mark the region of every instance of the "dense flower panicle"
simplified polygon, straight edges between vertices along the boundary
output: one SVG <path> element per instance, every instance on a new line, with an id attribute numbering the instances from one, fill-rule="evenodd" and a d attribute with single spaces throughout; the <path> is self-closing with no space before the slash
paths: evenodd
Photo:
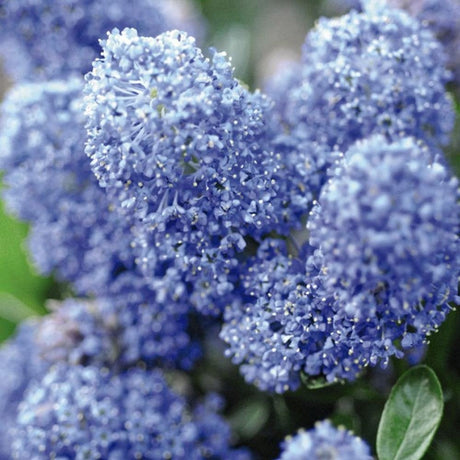
<path id="1" fill-rule="evenodd" d="M 296 435 L 287 437 L 282 444 L 282 450 L 279 460 L 321 460 L 325 459 L 336 460 L 372 460 L 369 446 L 360 438 L 354 435 L 349 431 L 343 428 L 336 428 L 327 420 L 321 422 L 317 422 L 314 428 L 308 431 L 300 430 Z"/>
<path id="2" fill-rule="evenodd" d="M 1 133 L 0 167 L 5 170 L 4 180 L 7 187 L 4 193 L 6 204 L 17 215 L 31 224 L 29 243 L 31 255 L 41 273 L 55 273 L 60 280 L 72 283 L 78 294 L 97 295 L 108 317 L 116 317 L 114 327 L 120 335 L 120 359 L 124 362 L 135 362 L 140 359 L 149 362 L 163 360 L 171 364 L 180 361 L 189 366 L 196 356 L 195 345 L 191 344 L 186 331 L 188 322 L 187 313 L 192 308 L 181 279 L 170 271 L 152 273 L 148 284 L 136 266 L 131 242 L 132 238 L 129 221 L 114 210 L 104 191 L 100 188 L 90 168 L 89 161 L 84 152 L 85 133 L 79 102 L 82 83 L 80 79 L 19 85 L 11 90 L 2 106 L 3 123 Z"/>
<path id="3" fill-rule="evenodd" d="M 157 459 L 161 458 L 190 459 L 214 458 L 218 459 L 249 458 L 244 451 L 232 450 L 229 446 L 229 429 L 221 417 L 216 413 L 212 403 L 197 408 L 195 412 L 189 409 L 185 400 L 169 389 L 160 371 L 147 371 L 134 368 L 120 374 L 115 374 L 104 368 L 61 365 L 51 368 L 40 383 L 30 387 L 20 407 L 13 446 L 13 458 L 21 459 L 27 456 L 35 459 L 64 458 L 104 458 L 117 460 L 133 458 Z"/>
<path id="4" fill-rule="evenodd" d="M 0 380 L 0 415 L 2 422 L 2 427 L 0 431 L 0 458 L 5 459 L 11 458 L 11 445 L 13 438 L 12 430 L 15 424 L 17 409 L 23 397 L 24 392 L 31 381 L 40 380 L 48 368 L 48 364 L 42 360 L 36 344 L 35 337 L 38 321 L 34 320 L 27 320 L 20 325 L 14 337 L 11 338 L 0 347 L 0 367 L 2 370 L 2 377 Z"/>
<path id="5" fill-rule="evenodd" d="M 2 126 L 1 133 L 0 168 L 5 171 L 4 179 L 6 189 L 3 194 L 7 207 L 20 218 L 32 224 L 29 240 L 32 257 L 40 272 L 47 274 L 55 270 L 59 279 L 75 283 L 78 291 L 83 292 L 97 290 L 106 284 L 120 263 L 123 241 L 129 238 L 129 227 L 109 209 L 110 204 L 94 179 L 84 152 L 85 133 L 80 105 L 81 80 L 77 78 L 66 81 L 53 81 L 46 83 L 24 84 L 11 88 L 2 105 Z M 104 248 L 99 245 L 101 239 L 105 240 Z M 92 250 L 97 254 L 90 254 Z"/>
<path id="6" fill-rule="evenodd" d="M 280 116 L 289 130 L 288 140 L 298 148 L 301 156 L 310 151 L 312 142 L 326 147 L 309 159 L 314 169 L 323 175 L 328 166 L 334 162 L 338 153 L 343 152 L 357 140 L 376 134 L 383 134 L 390 140 L 404 135 L 413 136 L 437 147 L 448 142 L 454 119 L 452 103 L 444 87 L 450 75 L 445 68 L 445 56 L 441 46 L 429 31 L 403 11 L 379 6 L 372 9 L 370 4 L 362 13 L 353 11 L 339 18 L 330 19 L 322 18 L 307 36 L 302 50 L 301 73 L 286 92 Z"/>
<path id="7" fill-rule="evenodd" d="M 376 5 L 367 5 L 362 13 L 352 12 L 340 18 L 319 21 L 317 27 L 308 34 L 302 49 L 302 61 L 305 71 L 305 93 L 301 87 L 297 96 L 309 99 L 307 103 L 299 102 L 299 109 L 305 104 L 300 115 L 302 121 L 313 131 L 323 128 L 315 135 L 316 139 L 325 141 L 331 147 L 337 144 L 343 150 L 347 148 L 356 140 L 375 134 L 382 134 L 392 139 L 401 135 L 413 136 L 435 146 L 447 144 L 453 125 L 454 115 L 452 103 L 444 87 L 450 75 L 445 69 L 445 55 L 441 47 L 432 34 L 404 12 Z M 316 111 L 312 118 L 308 118 L 308 109 Z M 326 128 L 329 122 L 333 126 Z"/>
<path id="8" fill-rule="evenodd" d="M 73 299 L 68 299 L 62 302 L 53 301 L 48 303 L 47 307 L 52 313 L 42 318 L 36 329 L 36 345 L 42 359 L 48 363 L 66 362 L 70 364 L 81 365 L 91 364 L 100 366 L 112 364 L 117 355 L 116 328 L 110 323 L 110 319 L 105 316 L 96 302 Z"/>
<path id="9" fill-rule="evenodd" d="M 0 7 L 0 20 L 2 41 L 6 39 L 5 46 L 0 46 L 0 51 L 6 59 L 6 68 L 14 78 L 32 80 L 64 77 L 73 72 L 83 74 L 90 70 L 92 61 L 100 54 L 99 40 L 106 32 L 114 27 L 136 27 L 145 34 L 156 35 L 171 28 L 180 27 L 193 33 L 201 33 L 202 26 L 191 6 L 186 1 L 152 0 L 104 0 L 100 1 L 88 0 L 63 0 L 56 2 L 45 0 L 17 0 L 1 2 Z"/>
<path id="10" fill-rule="evenodd" d="M 178 304 L 165 305 L 164 299 L 158 300 L 158 293 L 147 289 L 141 278 L 133 281 L 132 274 L 127 273 L 115 281 L 110 294 L 95 301 L 87 301 L 80 299 L 71 299 L 61 302 L 52 302 L 48 306 L 52 313 L 44 317 L 36 329 L 36 344 L 42 359 L 48 363 L 65 362 L 74 365 L 88 365 L 107 366 L 113 369 L 122 369 L 135 365 L 140 362 L 150 367 L 160 364 L 170 367 L 190 368 L 200 355 L 200 349 L 197 343 L 192 343 L 187 332 L 188 320 L 187 315 L 189 307 L 184 301 L 182 311 L 178 309 Z"/>
<path id="11" fill-rule="evenodd" d="M 382 332 L 379 320 L 372 323 L 360 322 L 347 316 L 331 296 L 326 297 L 316 270 L 305 271 L 305 260 L 313 249 L 307 245 L 296 258 L 289 256 L 284 243 L 278 240 L 266 240 L 261 246 L 253 263 L 242 277 L 242 285 L 246 295 L 245 303 L 236 302 L 225 311 L 224 320 L 220 336 L 230 346 L 224 353 L 240 366 L 240 371 L 248 382 L 256 384 L 262 390 L 280 393 L 297 389 L 300 384 L 301 372 L 312 378 L 320 378 L 332 383 L 340 379 L 354 380 L 365 366 L 388 360 L 388 356 L 398 353 L 396 349 L 388 346 L 389 339 Z"/>
<path id="12" fill-rule="evenodd" d="M 351 147 L 323 190 L 311 214 L 308 226 L 312 247 L 306 247 L 296 258 L 289 256 L 282 242 L 267 240 L 262 244 L 252 265 L 242 277 L 241 283 L 246 295 L 243 303 L 236 302 L 225 312 L 221 338 L 230 346 L 226 352 L 239 367 L 246 380 L 265 390 L 279 392 L 296 389 L 300 382 L 300 374 L 333 382 L 337 380 L 353 380 L 368 366 L 380 365 L 386 367 L 390 356 L 403 357 L 408 350 L 423 346 L 429 335 L 437 329 L 451 309 L 448 302 L 458 301 L 457 289 L 460 266 L 458 232 L 459 228 L 458 181 L 452 177 L 444 165 L 437 162 L 424 144 L 407 137 L 391 144 L 381 136 L 374 136 Z"/>
<path id="13" fill-rule="evenodd" d="M 107 294 L 99 299 L 100 308 L 104 316 L 106 329 L 116 330 L 116 342 L 117 350 L 116 361 L 118 365 L 125 367 L 141 361 L 150 366 L 160 364 L 164 366 L 189 369 L 201 355 L 201 346 L 197 343 L 194 331 L 190 330 L 190 320 L 189 315 L 192 308 L 183 280 L 175 273 L 168 272 L 161 276 L 152 276 L 149 281 L 134 271 L 126 271 L 118 276 L 116 280 L 111 284 Z"/>
<path id="14" fill-rule="evenodd" d="M 213 310 L 213 301 L 207 301 L 206 290 L 214 291 L 214 298 L 220 298 L 232 289 L 233 275 L 237 262 L 235 255 L 245 248 L 247 234 L 254 238 L 279 227 L 285 232 L 288 226 L 278 218 L 275 198 L 277 189 L 276 179 L 283 167 L 272 151 L 264 149 L 266 130 L 264 116 L 269 107 L 269 101 L 259 93 L 251 94 L 233 78 L 232 69 L 224 54 L 213 52 L 211 59 L 205 58 L 192 39 L 182 32 L 172 31 L 153 38 L 138 36 L 135 30 L 127 29 L 122 32 L 114 30 L 103 44 L 103 59 L 94 61 L 93 71 L 87 76 L 86 97 L 89 136 L 87 151 L 100 184 L 118 197 L 125 212 L 139 221 L 137 242 L 140 249 L 139 261 L 148 274 L 160 262 L 168 261 L 185 272 L 187 278 L 199 291 L 194 291 L 198 307 Z"/>
<path id="15" fill-rule="evenodd" d="M 460 0 L 443 0 L 442 2 L 435 0 L 387 0 L 387 3 L 392 6 L 404 9 L 423 24 L 428 26 L 441 43 L 444 45 L 448 61 L 447 66 L 453 71 L 455 84 L 460 85 Z"/>
<path id="16" fill-rule="evenodd" d="M 383 307 L 373 316 L 359 318 L 348 313 L 342 304 L 324 288 L 322 277 L 309 257 L 310 265 L 306 273 L 298 268 L 302 261 L 293 261 L 287 257 L 282 264 L 278 255 L 271 265 L 265 264 L 262 268 L 271 268 L 277 275 L 273 277 L 265 273 L 264 290 L 258 289 L 258 297 L 242 306 L 236 304 L 226 310 L 220 337 L 230 346 L 225 354 L 231 357 L 233 362 L 240 365 L 240 371 L 248 382 L 256 384 L 261 390 L 281 393 L 299 388 L 301 374 L 314 383 L 317 379 L 331 383 L 345 380 L 354 381 L 366 367 L 379 365 L 385 369 L 392 355 L 402 359 L 405 350 L 423 345 L 427 334 L 444 320 L 446 311 L 421 313 L 416 316 L 408 312 L 404 317 Z M 359 307 L 362 299 L 356 298 L 354 307 Z M 286 270 L 290 263 L 291 271 Z M 279 276 L 284 271 L 284 277 Z"/>
<path id="17" fill-rule="evenodd" d="M 300 383 L 300 373 L 305 356 L 296 345 L 301 336 L 296 336 L 296 327 L 291 327 L 296 321 L 295 313 L 302 308 L 298 301 L 304 292 L 304 278 L 302 274 L 302 264 L 297 260 L 288 256 L 285 244 L 280 240 L 265 240 L 259 249 L 257 256 L 253 262 L 241 276 L 241 282 L 247 302 L 236 302 L 225 310 L 223 324 L 220 336 L 228 345 L 225 355 L 231 357 L 234 363 L 240 365 L 240 371 L 248 382 L 255 383 L 259 388 L 280 393 L 290 389 L 296 389 Z"/>
<path id="18" fill-rule="evenodd" d="M 414 327 L 422 334 L 437 326 L 449 308 L 447 303 L 456 299 L 460 265 L 458 232 L 460 227 L 460 216 L 458 203 L 458 182 L 442 164 L 436 161 L 425 146 L 411 138 L 405 138 L 391 144 L 379 135 L 353 145 L 324 188 L 308 222 L 311 245 L 320 248 L 324 286 L 355 316 L 369 316 L 387 309 L 400 318 L 412 317 Z M 356 296 L 363 298 L 356 303 Z"/>

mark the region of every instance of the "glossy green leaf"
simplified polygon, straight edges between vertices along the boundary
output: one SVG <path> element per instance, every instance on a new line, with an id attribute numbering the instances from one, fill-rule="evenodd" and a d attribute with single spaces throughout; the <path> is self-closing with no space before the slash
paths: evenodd
<path id="1" fill-rule="evenodd" d="M 443 409 L 443 397 L 441 387 L 435 373 L 429 367 L 422 365 L 413 368 L 404 373 L 393 388 L 385 406 L 379 425 L 377 437 L 377 451 L 379 460 L 416 460 L 421 459 L 428 447 L 441 420 Z"/>

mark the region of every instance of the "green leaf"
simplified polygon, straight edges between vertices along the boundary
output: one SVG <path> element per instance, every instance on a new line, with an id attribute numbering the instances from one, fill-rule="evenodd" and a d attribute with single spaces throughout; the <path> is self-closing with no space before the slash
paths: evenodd
<path id="1" fill-rule="evenodd" d="M 301 373 L 301 380 L 305 387 L 309 389 L 319 389 L 340 383 L 344 383 L 344 381 L 338 379 L 332 382 L 327 381 L 325 377 L 322 376 L 314 377 L 309 376 L 303 373 Z"/>
<path id="2" fill-rule="evenodd" d="M 37 312 L 33 309 L 29 307 L 11 294 L 0 292 L 0 320 L 6 320 L 11 323 L 16 324 L 22 321 L 31 316 L 36 316 Z"/>
<path id="3" fill-rule="evenodd" d="M 46 311 L 44 307 L 44 301 L 47 297 L 47 293 L 51 285 L 51 280 L 37 275 L 29 263 L 23 246 L 23 242 L 27 232 L 27 226 L 23 223 L 19 222 L 4 212 L 2 203 L 0 201 L 0 293 L 5 293 L 13 296 L 28 307 L 32 309 L 38 314 L 44 314 Z"/>
<path id="4" fill-rule="evenodd" d="M 402 375 L 392 390 L 381 417 L 377 435 L 377 451 L 379 460 L 414 460 L 421 459 L 428 447 L 441 420 L 443 409 L 443 397 L 441 387 L 435 373 L 428 366 L 422 365 L 410 369 Z"/>

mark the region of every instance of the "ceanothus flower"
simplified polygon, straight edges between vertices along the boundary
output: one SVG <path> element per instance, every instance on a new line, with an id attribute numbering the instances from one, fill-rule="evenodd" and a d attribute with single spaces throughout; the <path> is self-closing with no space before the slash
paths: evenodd
<path id="1" fill-rule="evenodd" d="M 21 219 L 29 222 L 31 226 L 29 245 L 32 258 L 39 271 L 45 275 L 55 271 L 58 278 L 75 284 L 77 291 L 84 293 L 96 291 L 107 284 L 115 272 L 122 269 L 124 254 L 129 246 L 130 233 L 128 225 L 111 210 L 110 203 L 93 178 L 84 150 L 85 131 L 83 125 L 83 117 L 80 105 L 81 79 L 76 78 L 65 81 L 58 80 L 45 83 L 33 83 L 17 85 L 8 92 L 2 105 L 0 168 L 4 170 L 5 189 L 3 195 L 8 209 Z M 104 245 L 99 244 L 104 239 Z"/>
<path id="2" fill-rule="evenodd" d="M 247 381 L 255 384 L 261 389 L 280 393 L 298 388 L 303 373 L 309 381 L 319 379 L 328 382 L 356 379 L 367 366 L 387 367 L 391 355 L 401 359 L 408 351 L 424 345 L 429 335 L 436 331 L 451 309 L 449 302 L 458 301 L 457 290 L 460 267 L 458 231 L 459 227 L 458 184 L 443 164 L 436 161 L 423 143 L 408 137 L 390 144 L 381 136 L 374 136 L 351 147 L 325 187 L 313 209 L 308 224 L 311 248 L 307 245 L 298 255 L 289 254 L 283 242 L 266 239 L 240 280 L 244 296 L 226 310 L 220 336 L 229 346 L 225 353 L 236 364 Z"/>
<path id="3" fill-rule="evenodd" d="M 104 365 L 111 364 L 117 355 L 116 330 L 109 317 L 104 316 L 97 302 L 71 298 L 61 302 L 53 301 L 48 302 L 47 307 L 51 313 L 43 317 L 36 327 L 35 336 L 36 347 L 42 359 L 50 364 L 60 362 L 85 365 L 91 364 Z"/>
<path id="4" fill-rule="evenodd" d="M 13 445 L 13 459 L 28 457 L 36 459 L 63 458 L 102 458 L 110 460 L 118 460 L 131 458 L 158 459 L 200 459 L 204 458 L 229 459 L 247 459 L 250 455 L 241 450 L 234 450 L 229 447 L 230 435 L 229 427 L 217 413 L 215 405 L 212 401 L 199 406 L 194 410 L 189 407 L 184 399 L 168 387 L 161 372 L 157 370 L 149 371 L 133 368 L 119 374 L 113 373 L 106 368 L 74 366 L 62 364 L 51 367 L 40 383 L 31 386 L 20 406 Z"/>
<path id="5" fill-rule="evenodd" d="M 5 459 L 11 458 L 11 444 L 14 437 L 12 431 L 15 425 L 18 406 L 22 399 L 24 392 L 31 381 L 40 380 L 47 370 L 49 366 L 41 357 L 36 344 L 35 338 L 37 327 L 39 323 L 36 319 L 23 321 L 19 326 L 14 336 L 0 346 L 0 366 L 2 370 L 2 377 L 0 380 L 0 415 L 2 422 L 2 427 L 0 431 L 0 458 Z"/>
<path id="6" fill-rule="evenodd" d="M 382 333 L 380 322 L 358 322 L 353 318 L 347 316 L 331 296 L 326 297 L 316 270 L 305 271 L 305 260 L 313 249 L 306 245 L 297 256 L 289 255 L 284 241 L 266 239 L 259 249 L 257 255 L 242 276 L 243 302 L 236 301 L 225 310 L 223 324 L 220 336 L 229 346 L 224 353 L 240 366 L 240 371 L 248 383 L 253 383 L 262 390 L 279 393 L 297 389 L 301 382 L 301 374 L 312 380 L 326 381 L 331 383 L 341 380 L 354 380 L 365 367 L 388 359 L 391 354 L 397 354 L 395 347 L 388 347 L 388 336 Z"/>
<path id="7" fill-rule="evenodd" d="M 0 20 L 2 43 L 0 50 L 6 59 L 6 69 L 16 79 L 36 80 L 37 79 L 62 78 L 73 72 L 83 74 L 90 70 L 92 61 L 100 54 L 99 38 L 114 27 L 136 27 L 145 34 L 156 35 L 169 29 L 179 27 L 199 34 L 202 27 L 190 4 L 181 5 L 179 1 L 161 0 L 82 0 L 61 0 L 57 2 L 46 0 L 17 0 L 2 2 L 0 6 Z"/>
<path id="8" fill-rule="evenodd" d="M 287 437 L 281 446 L 282 450 L 279 460 L 321 460 L 325 459 L 332 460 L 372 460 L 369 447 L 363 440 L 344 428 L 336 428 L 327 420 L 316 423 L 314 428 L 308 431 L 300 430 L 296 435 Z"/>
<path id="9" fill-rule="evenodd" d="M 192 307 L 188 299 L 184 281 L 175 273 L 159 265 L 148 281 L 141 274 L 135 262 L 129 220 L 117 213 L 91 171 L 88 159 L 84 152 L 85 131 L 80 103 L 81 79 L 76 78 L 66 81 L 56 81 L 18 85 L 9 92 L 2 106 L 3 120 L 1 134 L 0 167 L 5 170 L 4 181 L 7 188 L 3 191 L 7 206 L 19 217 L 30 223 L 29 246 L 32 258 L 41 273 L 54 273 L 59 280 L 72 283 L 78 294 L 97 296 L 107 318 L 116 317 L 115 323 L 107 326 L 108 330 L 115 328 L 119 336 L 120 360 L 125 363 L 143 360 L 150 362 L 182 363 L 188 367 L 197 356 L 196 345 L 192 344 L 188 335 L 188 313 Z"/>
<path id="10" fill-rule="evenodd" d="M 403 11 L 378 5 L 366 4 L 363 12 L 352 11 L 343 17 L 330 19 L 322 18 L 307 36 L 302 49 L 301 74 L 292 81 L 293 86 L 285 91 L 285 98 L 279 116 L 289 131 L 287 138 L 289 148 L 295 145 L 299 153 L 299 162 L 308 161 L 313 172 L 321 176 L 316 182 L 321 186 L 324 182 L 328 167 L 357 140 L 379 133 L 390 140 L 403 136 L 413 136 L 436 148 L 448 143 L 454 120 L 452 103 L 444 87 L 450 75 L 445 68 L 445 56 L 441 44 L 433 37 L 432 33 Z"/>
<path id="11" fill-rule="evenodd" d="M 216 313 L 220 310 L 219 304 L 233 288 L 238 264 L 236 255 L 245 249 L 247 236 L 257 239 L 262 234 L 274 230 L 285 232 L 293 222 L 278 215 L 284 207 L 277 196 L 277 178 L 284 166 L 270 149 L 265 150 L 266 134 L 264 115 L 270 104 L 260 93 L 250 94 L 233 76 L 232 69 L 224 54 L 213 52 L 211 58 L 205 58 L 193 39 L 182 32 L 174 31 L 165 33 L 155 38 L 141 37 L 131 28 L 121 32 L 114 30 L 103 43 L 103 58 L 94 62 L 93 71 L 88 74 L 85 99 L 89 138 L 86 150 L 91 159 L 93 169 L 101 185 L 118 198 L 125 213 L 138 221 L 136 244 L 140 250 L 139 261 L 147 275 L 160 263 L 166 262 L 181 271 L 193 286 L 192 300 L 200 311 Z"/>
<path id="12" fill-rule="evenodd" d="M 453 72 L 456 85 L 460 84 L 460 0 L 445 0 L 441 1 L 433 0 L 387 0 L 387 3 L 392 6 L 404 9 L 423 24 L 429 27 L 440 42 L 444 45 L 448 61 L 447 65 Z"/>
<path id="13" fill-rule="evenodd" d="M 438 326 L 449 307 L 447 302 L 455 300 L 460 266 L 458 233 L 460 224 L 458 200 L 458 183 L 445 166 L 437 161 L 423 144 L 408 137 L 391 143 L 380 136 L 374 136 L 351 147 L 323 190 L 311 214 L 308 224 L 311 245 L 320 249 L 325 286 L 352 314 L 369 316 L 387 310 L 402 318 L 411 317 L 417 330 L 427 331 Z"/>
<path id="14" fill-rule="evenodd" d="M 229 348 L 225 350 L 225 355 L 232 358 L 233 363 L 240 365 L 240 371 L 247 381 L 255 384 L 261 389 L 280 393 L 298 388 L 300 381 L 300 375 L 305 359 L 305 352 L 314 345 L 316 335 L 324 336 L 324 332 L 315 327 L 314 311 L 310 311 L 308 301 L 308 290 L 305 284 L 305 271 L 300 260 L 288 255 L 285 243 L 281 240 L 266 239 L 261 245 L 256 256 L 241 276 L 244 302 L 235 301 L 231 306 L 226 308 L 220 338 L 226 342 Z M 304 328 L 303 322 L 312 340 L 308 339 L 303 347 Z"/>

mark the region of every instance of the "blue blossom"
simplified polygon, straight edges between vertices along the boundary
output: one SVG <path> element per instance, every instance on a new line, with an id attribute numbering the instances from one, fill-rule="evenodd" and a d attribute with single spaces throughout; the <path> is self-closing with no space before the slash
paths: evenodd
<path id="1" fill-rule="evenodd" d="M 103 44 L 103 59 L 95 61 L 93 71 L 87 76 L 86 105 L 89 138 L 86 150 L 92 161 L 92 167 L 101 185 L 118 198 L 126 214 L 138 221 L 136 244 L 140 250 L 138 262 L 148 275 L 160 263 L 166 263 L 185 274 L 185 279 L 193 285 L 192 300 L 199 310 L 208 313 L 218 313 L 236 279 L 237 255 L 245 249 L 247 236 L 256 239 L 274 229 L 286 232 L 292 222 L 280 216 L 283 196 L 277 197 L 277 179 L 283 166 L 274 152 L 265 148 L 267 135 L 264 117 L 270 103 L 259 93 L 251 94 L 233 78 L 232 69 L 224 54 L 213 52 L 211 58 L 205 58 L 192 39 L 184 33 L 176 31 L 165 33 L 155 38 L 141 37 L 131 28 L 121 32 L 114 30 Z"/>
<path id="2" fill-rule="evenodd" d="M 14 437 L 12 431 L 15 425 L 17 411 L 25 390 L 31 381 L 40 380 L 48 368 L 48 364 L 42 359 L 36 345 L 35 337 L 38 321 L 34 320 L 28 320 L 21 323 L 16 332 L 15 336 L 11 338 L 0 347 L 0 366 L 2 370 L 2 377 L 0 380 L 0 415 L 2 422 L 2 428 L 0 431 L 0 458 L 5 459 L 11 458 L 11 444 Z"/>
<path id="3" fill-rule="evenodd" d="M 374 136 L 351 147 L 323 190 L 309 220 L 310 243 L 319 249 L 321 270 L 326 289 L 338 299 L 350 313 L 356 316 L 382 314 L 388 309 L 394 315 L 413 325 L 421 335 L 438 326 L 449 309 L 448 302 L 456 299 L 458 278 L 460 268 L 458 232 L 459 228 L 458 183 L 443 164 L 436 161 L 426 146 L 409 137 L 389 144 L 382 136 Z"/>
<path id="4" fill-rule="evenodd" d="M 81 80 L 77 78 L 66 81 L 53 81 L 46 83 L 24 84 L 11 88 L 2 105 L 2 116 L 0 166 L 5 172 L 4 179 L 6 190 L 2 193 L 7 206 L 18 217 L 32 224 L 29 240 L 32 258 L 40 272 L 46 274 L 56 271 L 58 278 L 75 284 L 79 292 L 90 292 L 106 285 L 121 262 L 124 250 L 123 241 L 129 238 L 129 227 L 110 210 L 110 203 L 93 178 L 87 159 L 83 153 L 85 134 L 80 104 Z M 101 238 L 106 242 L 103 248 L 99 245 Z"/>
<path id="5" fill-rule="evenodd" d="M 460 4 L 458 0 L 445 0 L 441 2 L 434 0 L 387 0 L 388 4 L 405 10 L 433 32 L 436 37 L 443 45 L 446 51 L 448 68 L 452 70 L 455 84 L 460 85 L 460 16 L 459 12 Z"/>
<path id="6" fill-rule="evenodd" d="M 302 372 L 309 379 L 321 378 L 328 382 L 356 379 L 367 366 L 387 367 L 390 356 L 403 357 L 406 351 L 422 346 L 443 321 L 451 309 L 449 302 L 458 301 L 457 288 L 460 269 L 458 232 L 459 228 L 458 183 L 442 163 L 438 163 L 423 143 L 407 138 L 391 143 L 381 136 L 374 136 L 351 147 L 325 187 L 313 209 L 308 224 L 311 247 L 307 245 L 297 256 L 289 255 L 284 243 L 278 240 L 265 240 L 240 282 L 245 296 L 225 310 L 221 337 L 229 346 L 225 353 L 238 365 L 246 380 L 265 390 L 281 393 L 298 388 Z"/>
<path id="7" fill-rule="evenodd" d="M 117 354 L 116 329 L 110 322 L 110 318 L 104 316 L 100 308 L 96 302 L 77 299 L 68 299 L 62 302 L 52 301 L 47 306 L 51 313 L 43 317 L 37 325 L 35 335 L 35 343 L 41 357 L 47 363 L 67 362 L 73 364 L 92 364 L 105 365 L 112 364 Z"/>
<path id="8" fill-rule="evenodd" d="M 320 460 L 324 459 L 337 460 L 372 460 L 369 446 L 360 438 L 354 435 L 349 431 L 343 428 L 336 428 L 327 420 L 321 422 L 317 422 L 314 428 L 308 431 L 300 430 L 296 435 L 287 437 L 282 444 L 282 450 L 279 460 Z"/>
<path id="9" fill-rule="evenodd" d="M 188 3 L 165 0 L 138 0 L 134 1 L 112 0 L 95 1 L 91 0 L 62 0 L 58 2 L 47 0 L 18 0 L 3 2 L 0 6 L 0 21 L 2 42 L 6 40 L 0 47 L 0 51 L 6 59 L 6 68 L 14 78 L 30 80 L 56 78 L 61 78 L 73 72 L 83 74 L 90 70 L 92 61 L 101 53 L 98 41 L 106 32 L 114 27 L 135 27 L 147 34 L 156 35 L 169 29 L 179 27 L 200 34 L 202 25 Z"/>
<path id="10" fill-rule="evenodd" d="M 288 134 L 280 143 L 288 142 L 288 149 L 296 148 L 298 152 L 298 163 L 307 162 L 313 174 L 319 175 L 315 182 L 320 186 L 324 183 L 328 167 L 356 141 L 374 134 L 380 134 L 391 140 L 403 136 L 413 136 L 436 148 L 447 143 L 453 126 L 454 114 L 452 103 L 445 89 L 445 85 L 449 78 L 449 73 L 445 68 L 446 59 L 442 47 L 429 31 L 406 13 L 395 9 L 368 5 L 362 13 L 352 11 L 344 16 L 332 19 L 321 18 L 307 36 L 302 49 L 301 71 L 297 77 L 281 84 L 286 94 L 278 115 L 288 130 Z M 312 178 L 312 188 L 316 187 Z"/>
<path id="11" fill-rule="evenodd" d="M 311 378 L 334 382 L 340 379 L 354 380 L 364 367 L 371 362 L 375 365 L 381 356 L 387 357 L 389 352 L 380 329 L 380 324 L 357 324 L 353 318 L 347 317 L 333 298 L 325 296 L 316 271 L 305 272 L 305 261 L 313 249 L 306 245 L 297 257 L 289 255 L 283 241 L 267 239 L 260 247 L 257 256 L 242 276 L 243 302 L 236 301 L 225 310 L 224 320 L 220 336 L 229 347 L 224 353 L 240 366 L 240 370 L 247 381 L 256 385 L 262 390 L 279 393 L 297 389 L 300 385 L 302 373 Z"/>
<path id="12" fill-rule="evenodd" d="M 241 285 L 247 302 L 235 302 L 225 310 L 223 324 L 220 336 L 230 347 L 224 352 L 236 364 L 240 365 L 240 371 L 248 382 L 254 383 L 263 390 L 275 391 L 281 393 L 290 389 L 296 389 L 300 383 L 300 373 L 306 356 L 298 345 L 302 342 L 303 328 L 301 323 L 304 319 L 308 323 L 311 319 L 305 307 L 304 295 L 307 296 L 304 272 L 301 261 L 288 256 L 285 244 L 280 240 L 267 239 L 260 247 L 256 258 L 242 275 Z M 312 330 L 311 337 L 316 333 Z"/>
<path id="13" fill-rule="evenodd" d="M 28 456 L 38 460 L 58 457 L 119 459 L 134 458 L 156 459 L 163 458 L 185 459 L 220 458 L 250 458 L 244 451 L 233 450 L 229 447 L 230 435 L 228 426 L 216 412 L 212 401 L 192 410 L 183 398 L 168 387 L 160 371 L 147 371 L 134 368 L 120 374 L 115 374 L 104 368 L 61 365 L 51 368 L 40 383 L 30 387 L 20 407 L 13 445 L 13 458 L 19 459 Z"/>
<path id="14" fill-rule="evenodd" d="M 115 317 L 117 322 L 108 329 L 115 327 L 120 337 L 121 359 L 126 362 L 135 362 L 142 358 L 148 362 L 164 361 L 189 366 L 197 356 L 196 345 L 191 342 L 188 335 L 188 312 L 192 309 L 183 279 L 171 270 L 164 270 L 160 264 L 147 282 L 137 267 L 132 246 L 131 224 L 125 217 L 118 214 L 91 171 L 89 161 L 84 152 L 85 133 L 80 102 L 81 80 L 77 78 L 66 81 L 56 81 L 18 85 L 9 92 L 2 106 L 3 120 L 1 134 L 0 167 L 5 170 L 4 180 L 6 187 L 4 194 L 7 205 L 16 215 L 30 223 L 29 246 L 32 258 L 41 273 L 54 273 L 60 281 L 70 282 L 80 295 L 96 295 L 107 317 Z"/>

